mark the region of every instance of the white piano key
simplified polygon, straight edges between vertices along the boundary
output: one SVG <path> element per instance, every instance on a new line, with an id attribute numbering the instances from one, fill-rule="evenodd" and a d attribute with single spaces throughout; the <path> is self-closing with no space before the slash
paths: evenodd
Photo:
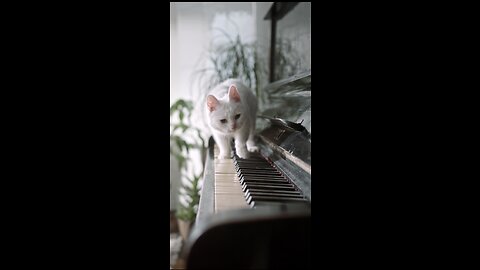
<path id="1" fill-rule="evenodd" d="M 214 164 L 215 162 L 215 181 L 214 188 L 215 200 L 214 198 L 215 206 L 215 212 L 222 211 L 226 211 L 232 209 L 244 208 L 248 208 L 249 206 L 247 203 L 236 173 L 234 164 L 232 159 L 221 159 L 216 158 Z"/>

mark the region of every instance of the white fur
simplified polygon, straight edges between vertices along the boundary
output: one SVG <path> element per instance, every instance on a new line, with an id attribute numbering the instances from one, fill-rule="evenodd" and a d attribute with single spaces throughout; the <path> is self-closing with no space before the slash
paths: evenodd
<path id="1" fill-rule="evenodd" d="M 250 152 L 259 151 L 254 141 L 254 137 L 257 108 L 257 101 L 253 92 L 239 80 L 235 79 L 229 79 L 219 84 L 208 93 L 205 105 L 207 115 L 207 122 L 213 137 L 219 148 L 219 158 L 223 159 L 232 157 L 232 153 L 230 143 L 233 137 L 235 143 L 236 154 L 241 158 L 248 158 Z M 222 118 L 227 123 L 221 123 Z M 235 89 L 239 96 L 235 96 Z M 239 118 L 235 119 L 238 114 L 240 114 Z"/>

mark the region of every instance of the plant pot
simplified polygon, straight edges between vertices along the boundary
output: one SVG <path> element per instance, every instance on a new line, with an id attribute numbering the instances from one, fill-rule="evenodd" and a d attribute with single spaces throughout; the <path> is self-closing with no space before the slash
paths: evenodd
<path id="1" fill-rule="evenodd" d="M 170 211 L 170 233 L 177 233 L 179 232 L 178 225 L 178 220 L 175 216 L 175 212 L 174 211 Z"/>
<path id="2" fill-rule="evenodd" d="M 178 220 L 178 228 L 181 236 L 184 241 L 186 241 L 187 240 L 191 229 L 192 223 L 191 221 L 187 221 L 179 219 Z"/>

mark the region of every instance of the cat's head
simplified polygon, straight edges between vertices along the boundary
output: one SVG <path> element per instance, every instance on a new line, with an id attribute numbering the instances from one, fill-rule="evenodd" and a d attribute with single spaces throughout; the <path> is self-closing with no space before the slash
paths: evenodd
<path id="1" fill-rule="evenodd" d="M 236 86 L 231 84 L 228 90 L 228 94 L 224 97 L 219 99 L 212 95 L 208 95 L 206 103 L 208 113 L 211 127 L 217 131 L 226 134 L 231 134 L 243 127 L 247 116 L 247 113 L 244 112 L 244 107 L 240 96 Z"/>

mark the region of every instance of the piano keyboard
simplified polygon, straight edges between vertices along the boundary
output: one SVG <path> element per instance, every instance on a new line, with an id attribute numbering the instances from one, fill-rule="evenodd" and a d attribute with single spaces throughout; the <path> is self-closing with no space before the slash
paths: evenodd
<path id="1" fill-rule="evenodd" d="M 260 153 L 250 153 L 249 159 L 242 159 L 235 155 L 233 159 L 218 159 L 218 148 L 214 147 L 215 163 L 215 182 L 214 186 L 215 192 L 215 212 L 232 209 L 245 208 L 253 208 L 265 206 L 273 206 L 302 203 L 309 204 L 308 200 L 304 197 L 301 191 L 266 159 Z"/>
<path id="2" fill-rule="evenodd" d="M 235 167 L 233 163 L 232 159 L 218 159 L 218 153 L 219 151 L 215 144 L 214 153 L 215 160 L 214 163 L 215 169 L 214 194 L 215 212 L 219 212 L 225 210 L 243 208 L 247 208 L 249 207 L 245 199 L 244 195 L 241 191 L 241 185 L 238 178 L 237 174 L 235 172 Z"/>

